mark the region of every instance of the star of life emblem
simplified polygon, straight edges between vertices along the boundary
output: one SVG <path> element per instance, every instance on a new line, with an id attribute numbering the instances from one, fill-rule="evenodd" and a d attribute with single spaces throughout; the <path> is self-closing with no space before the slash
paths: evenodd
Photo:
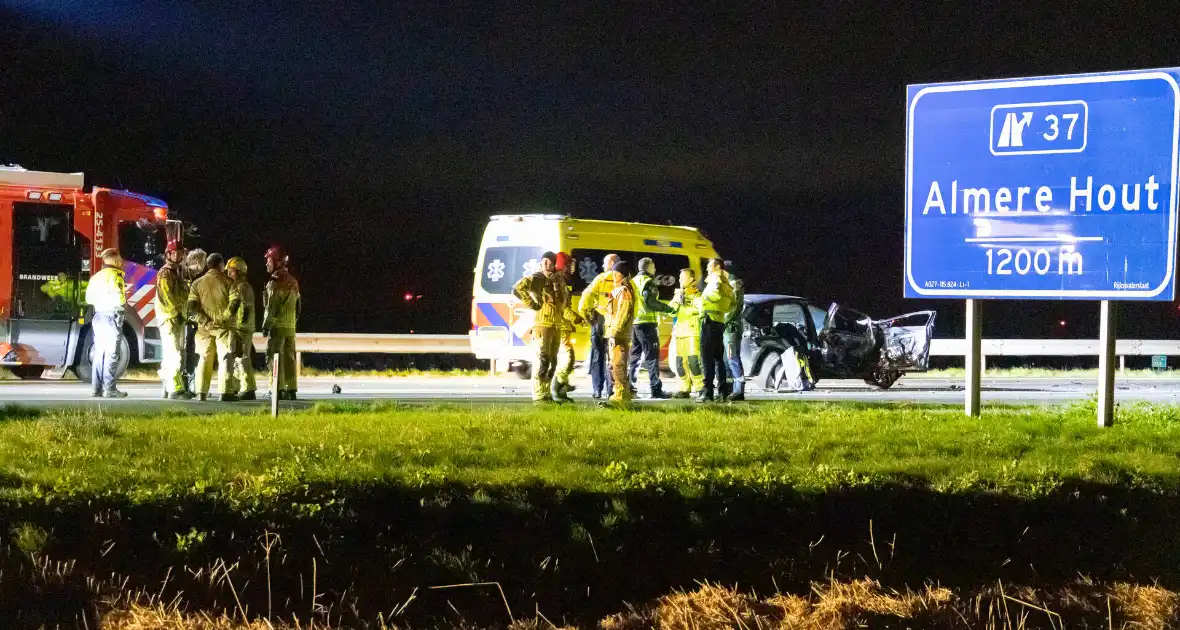
<path id="1" fill-rule="evenodd" d="M 498 282 L 505 276 L 506 268 L 505 264 L 500 259 L 495 259 L 488 264 L 487 273 L 487 278 L 493 282 Z"/>
<path id="2" fill-rule="evenodd" d="M 596 262 L 589 258 L 582 258 L 578 264 L 578 273 L 580 277 L 588 283 L 594 279 L 598 274 L 598 266 Z"/>

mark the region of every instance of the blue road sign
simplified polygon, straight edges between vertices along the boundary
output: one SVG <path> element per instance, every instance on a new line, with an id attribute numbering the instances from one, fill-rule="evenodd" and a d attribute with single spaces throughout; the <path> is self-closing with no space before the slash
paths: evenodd
<path id="1" fill-rule="evenodd" d="M 1176 69 L 908 86 L 907 101 L 905 296 L 915 298 L 1012 298 L 1132 300 L 1173 300 L 1177 241 L 1177 182 L 1180 145 L 1180 68 Z"/>

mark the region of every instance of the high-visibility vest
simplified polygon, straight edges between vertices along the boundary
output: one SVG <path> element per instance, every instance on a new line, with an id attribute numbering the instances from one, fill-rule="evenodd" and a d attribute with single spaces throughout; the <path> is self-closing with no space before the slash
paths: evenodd
<path id="1" fill-rule="evenodd" d="M 634 323 L 637 325 L 641 324 L 656 323 L 658 320 L 658 312 L 648 309 L 644 295 L 647 288 L 654 278 L 645 274 L 641 274 L 634 277 L 634 282 L 636 289 L 636 314 Z"/>

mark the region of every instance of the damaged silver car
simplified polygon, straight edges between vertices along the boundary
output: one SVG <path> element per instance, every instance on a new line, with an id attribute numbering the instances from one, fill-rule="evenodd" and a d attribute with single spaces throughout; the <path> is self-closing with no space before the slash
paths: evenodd
<path id="1" fill-rule="evenodd" d="M 883 389 L 891 387 L 904 373 L 926 371 L 929 366 L 930 347 L 936 312 L 931 310 L 920 311 L 880 320 L 834 303 L 825 310 L 800 297 L 783 295 L 753 294 L 746 296 L 742 314 L 743 331 L 741 353 L 746 379 L 752 386 L 772 391 L 809 389 L 822 378 L 859 379 Z"/>

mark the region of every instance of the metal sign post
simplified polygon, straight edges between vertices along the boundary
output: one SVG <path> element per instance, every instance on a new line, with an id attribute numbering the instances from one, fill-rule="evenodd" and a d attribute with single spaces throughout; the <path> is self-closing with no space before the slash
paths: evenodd
<path id="1" fill-rule="evenodd" d="M 1109 427 L 1113 425 L 1114 417 L 1114 368 L 1116 339 L 1114 302 L 1103 300 L 1100 304 L 1099 361 L 1098 395 L 1097 408 L 1097 421 L 1099 427 Z"/>
<path id="2" fill-rule="evenodd" d="M 984 365 L 982 359 L 982 327 L 981 322 L 982 300 L 968 299 L 966 303 L 966 335 L 967 347 L 965 357 L 966 364 L 965 385 L 965 415 L 972 417 L 979 417 L 981 410 L 981 384 L 982 372 Z"/>
<path id="3" fill-rule="evenodd" d="M 904 293 L 906 298 L 967 299 L 968 355 L 965 411 L 972 416 L 979 411 L 979 299 L 1101 300 L 1103 340 L 1100 356 L 1099 422 L 1107 427 L 1113 418 L 1114 300 L 1170 301 L 1174 298 L 1177 249 L 1177 184 L 1180 168 L 1180 67 L 1171 69 L 908 86 L 907 93 L 906 211 Z"/>

